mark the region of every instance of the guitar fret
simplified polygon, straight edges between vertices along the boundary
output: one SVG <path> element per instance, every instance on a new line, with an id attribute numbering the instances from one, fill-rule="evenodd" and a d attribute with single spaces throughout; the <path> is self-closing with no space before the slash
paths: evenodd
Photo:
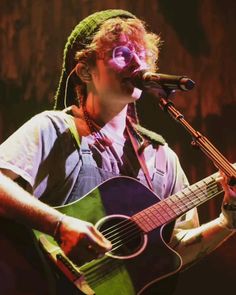
<path id="1" fill-rule="evenodd" d="M 175 214 L 179 215 L 182 211 L 176 204 L 172 199 L 173 198 L 169 198 L 165 200 L 175 213 Z"/>
<path id="2" fill-rule="evenodd" d="M 208 199 L 208 187 L 210 186 L 209 198 L 213 196 L 211 195 L 218 193 L 219 189 L 218 191 L 217 185 L 214 178 L 213 177 L 209 177 L 195 184 L 190 187 L 185 188 L 182 192 L 178 192 L 178 193 L 168 198 L 166 201 L 170 203 L 171 202 L 175 203 L 176 204 L 175 208 L 173 204 L 171 204 L 171 206 L 175 212 L 179 215 L 186 212 L 194 207 L 198 206 L 204 202 Z M 180 208 L 181 212 L 180 213 L 178 209 L 177 208 Z M 215 183 L 214 187 L 211 185 Z"/>
<path id="3" fill-rule="evenodd" d="M 158 204 L 160 206 L 157 206 L 158 215 L 162 217 L 165 222 L 169 220 L 169 216 L 167 212 L 166 212 L 164 208 L 163 208 Z"/>
<path id="4" fill-rule="evenodd" d="M 158 213 L 157 216 L 160 221 L 160 225 L 164 224 L 167 220 L 164 218 L 164 216 Z"/>
<path id="5" fill-rule="evenodd" d="M 154 218 L 155 223 L 158 225 L 160 225 L 169 221 L 171 215 L 168 212 L 172 211 L 171 210 L 168 206 L 168 211 L 167 210 L 167 206 L 163 204 L 156 204 L 155 206 L 147 209 L 144 211 L 150 212 Z M 172 212 L 171 212 L 172 214 L 174 213 Z"/>
<path id="6" fill-rule="evenodd" d="M 186 203 L 183 197 L 184 194 L 181 192 L 176 193 L 173 197 L 175 197 L 176 203 L 179 208 L 180 208 L 182 212 L 185 212 L 186 209 L 189 209 L 188 205 Z"/>
<path id="7" fill-rule="evenodd" d="M 206 181 L 203 180 L 203 181 L 205 184 L 205 189 L 203 193 L 203 196 L 201 200 L 202 203 L 214 196 L 214 194 L 216 194 L 220 191 L 216 182 L 214 178 L 210 177 L 209 180 L 208 184 L 206 179 Z M 198 187 L 198 184 L 195 185 Z M 210 189 L 209 187 L 210 184 Z"/>
<path id="8" fill-rule="evenodd" d="M 173 216 L 174 211 L 173 210 L 168 204 L 166 201 L 167 200 L 164 200 L 162 205 L 162 203 L 159 203 L 160 206 L 162 206 L 162 208 L 166 211 L 169 216 L 169 217 L 173 217 L 174 215 Z"/>
<path id="9" fill-rule="evenodd" d="M 197 195 L 195 195 L 195 199 L 196 197 L 201 203 L 204 199 L 205 201 L 205 197 L 207 194 L 207 189 L 206 188 L 208 187 L 204 186 L 205 187 L 201 186 L 200 188 L 197 184 L 195 184 L 195 188 L 196 186 L 200 192 L 201 190 L 202 194 L 201 196 Z M 205 183 L 204 180 L 203 182 Z"/>
<path id="10" fill-rule="evenodd" d="M 162 215 L 159 209 L 158 211 L 158 208 L 155 207 L 157 206 L 151 208 L 151 209 L 153 213 L 154 215 L 155 213 L 155 219 L 156 217 L 158 221 L 158 225 L 164 224 L 162 223 L 167 221 L 166 220 L 164 216 L 163 217 L 163 213 Z"/>
<path id="11" fill-rule="evenodd" d="M 157 226 L 160 224 L 161 224 L 160 219 L 158 217 L 158 212 L 154 212 L 157 211 L 152 209 L 154 208 L 148 208 L 144 211 L 147 211 L 149 215 L 150 213 L 151 217 L 154 221 Z"/>
<path id="12" fill-rule="evenodd" d="M 148 231 L 153 229 L 156 228 L 156 227 L 164 224 L 170 220 L 170 216 L 166 211 L 165 213 L 165 209 L 160 206 L 158 209 L 155 205 L 155 207 L 150 207 L 139 213 L 134 216 L 135 217 L 134 219 L 141 227 L 144 231 Z"/>
<path id="13" fill-rule="evenodd" d="M 176 194 L 172 196 L 168 199 L 174 200 L 173 201 L 180 210 L 182 211 L 182 207 L 184 204 L 180 199 L 180 197 Z"/>
<path id="14" fill-rule="evenodd" d="M 192 201 L 193 196 L 195 196 L 195 193 L 188 188 L 186 188 L 190 191 L 188 192 L 183 191 L 182 194 L 184 197 L 182 198 L 186 201 L 185 202 L 187 209 L 191 209 L 197 204 Z M 189 196 L 189 195 L 192 197 L 191 199 Z"/>
<path id="15" fill-rule="evenodd" d="M 165 212 L 164 208 L 163 208 L 160 206 L 158 206 L 158 210 L 157 208 L 159 214 L 164 218 L 166 218 L 164 217 L 169 215 Z"/>
<path id="16" fill-rule="evenodd" d="M 135 216 L 135 219 L 134 219 L 136 223 L 138 223 L 139 227 L 140 225 L 141 227 L 144 231 L 149 231 L 156 227 L 156 225 L 151 218 L 147 215 L 145 211 L 143 211 L 139 213 Z"/>
<path id="17" fill-rule="evenodd" d="M 161 203 L 157 204 L 159 205 L 158 211 L 160 211 L 162 215 L 166 216 L 166 218 L 168 221 L 170 217 L 173 217 L 173 210 L 171 209 L 170 208 L 166 202 Z"/>

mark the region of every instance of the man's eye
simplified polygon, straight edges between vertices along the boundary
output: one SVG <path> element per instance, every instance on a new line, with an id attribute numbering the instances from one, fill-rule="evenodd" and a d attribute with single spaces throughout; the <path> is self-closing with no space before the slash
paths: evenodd
<path id="1" fill-rule="evenodd" d="M 125 56 L 119 55 L 121 56 L 117 56 L 115 60 L 117 64 L 121 66 L 125 66 L 126 65 L 126 61 L 124 57 Z"/>
<path id="2" fill-rule="evenodd" d="M 139 60 L 145 60 L 146 59 L 146 55 L 145 54 L 141 54 L 137 56 L 141 59 Z"/>

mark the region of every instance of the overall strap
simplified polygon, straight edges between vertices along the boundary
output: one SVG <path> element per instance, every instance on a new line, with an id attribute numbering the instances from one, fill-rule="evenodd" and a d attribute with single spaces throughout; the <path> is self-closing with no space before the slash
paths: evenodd
<path id="1" fill-rule="evenodd" d="M 75 122 L 73 117 L 71 116 L 67 116 L 66 118 L 66 122 L 73 138 L 75 142 L 77 149 L 78 149 L 82 159 L 83 164 L 87 165 L 91 165 L 96 166 L 96 164 L 93 159 L 92 157 L 92 153 L 85 138 L 82 137 L 81 141 L 78 133 Z"/>
<path id="2" fill-rule="evenodd" d="M 65 117 L 65 120 L 69 129 L 74 140 L 78 148 L 79 148 L 81 144 L 80 142 L 80 138 L 75 124 L 74 117 L 69 115 Z"/>

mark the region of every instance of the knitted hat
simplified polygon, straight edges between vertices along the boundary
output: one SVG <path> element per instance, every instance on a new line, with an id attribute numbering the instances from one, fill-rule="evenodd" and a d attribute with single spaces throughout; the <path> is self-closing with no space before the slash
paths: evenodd
<path id="1" fill-rule="evenodd" d="M 62 71 L 59 83 L 55 97 L 55 102 L 54 109 L 60 109 L 64 108 L 64 99 L 66 83 L 66 79 L 72 70 L 76 65 L 75 55 L 77 51 L 81 50 L 91 43 L 94 35 L 99 29 L 99 28 L 103 22 L 109 19 L 117 17 L 126 18 L 135 18 L 135 16 L 129 12 L 124 10 L 118 9 L 111 9 L 94 13 L 81 21 L 74 29 L 68 38 L 67 42 L 64 49 Z M 68 82 L 67 101 L 70 103 L 74 95 L 73 88 L 71 84 L 71 78 Z M 77 77 L 78 81 L 80 79 Z"/>

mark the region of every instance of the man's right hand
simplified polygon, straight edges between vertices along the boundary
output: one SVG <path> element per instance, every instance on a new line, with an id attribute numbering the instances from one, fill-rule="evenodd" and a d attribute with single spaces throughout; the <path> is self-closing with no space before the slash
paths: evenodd
<path id="1" fill-rule="evenodd" d="M 92 224 L 88 222 L 68 216 L 64 216 L 59 227 L 57 235 L 57 239 L 63 251 L 69 259 L 71 259 L 75 264 L 80 265 L 102 256 L 108 251 L 111 250 L 112 245 Z"/>

